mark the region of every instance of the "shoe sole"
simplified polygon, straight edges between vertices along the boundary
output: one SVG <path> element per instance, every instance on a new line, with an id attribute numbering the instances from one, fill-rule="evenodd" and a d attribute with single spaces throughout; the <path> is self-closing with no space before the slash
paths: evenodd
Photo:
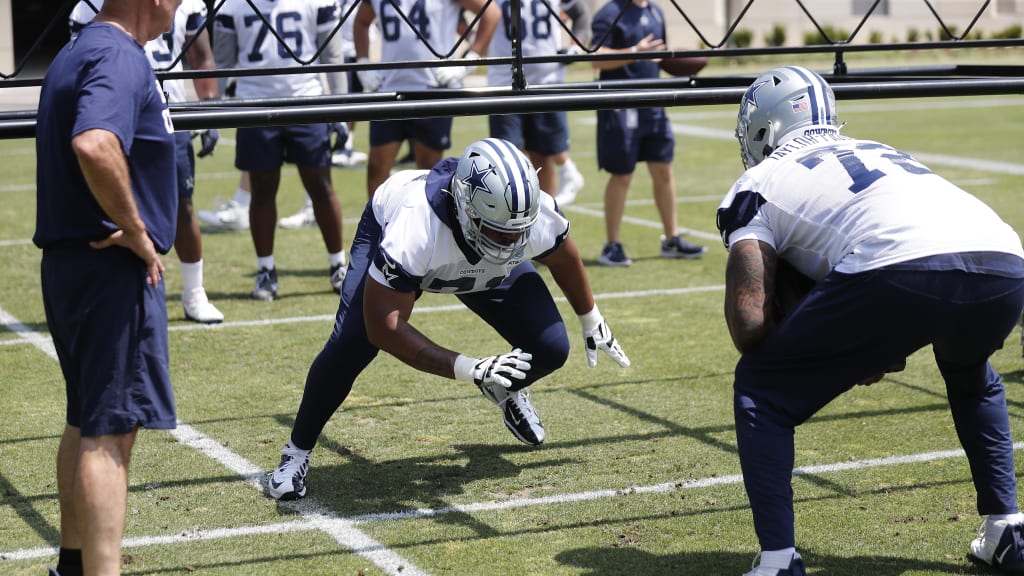
<path id="1" fill-rule="evenodd" d="M 278 501 L 293 501 L 305 498 L 306 494 L 306 490 L 304 490 L 300 493 L 294 492 L 290 492 L 283 494 L 279 497 L 275 497 L 272 493 L 268 491 L 268 496 Z"/>
<path id="2" fill-rule="evenodd" d="M 521 435 L 515 427 L 506 421 L 505 424 L 506 426 L 518 440 L 530 446 L 538 446 L 543 443 L 544 439 L 540 439 L 539 441 L 533 441 L 528 439 Z"/>
<path id="3" fill-rule="evenodd" d="M 189 314 L 185 312 L 184 316 L 186 320 L 203 324 L 218 324 L 223 322 L 223 319 L 209 319 L 205 320 L 194 317 Z"/>
<path id="4" fill-rule="evenodd" d="M 632 263 L 632 261 L 621 262 L 617 262 L 609 260 L 599 258 L 598 262 L 600 265 L 612 267 L 629 267 Z"/>

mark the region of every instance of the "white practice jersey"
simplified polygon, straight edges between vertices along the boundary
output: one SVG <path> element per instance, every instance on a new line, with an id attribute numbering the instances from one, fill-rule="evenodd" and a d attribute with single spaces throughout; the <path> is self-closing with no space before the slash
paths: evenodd
<path id="1" fill-rule="evenodd" d="M 476 292 L 495 287 L 505 279 L 514 267 L 522 262 L 552 252 L 568 236 L 569 222 L 556 209 L 552 196 L 543 193 L 539 194 L 541 203 L 538 217 L 531 229 L 522 259 L 511 261 L 504 265 L 494 264 L 482 259 L 471 262 L 463 249 L 465 245 L 454 219 L 454 214 L 446 212 L 445 207 L 451 208 L 451 199 L 442 187 L 447 187 L 458 160 L 453 158 L 444 161 L 432 170 L 412 170 L 396 173 L 377 189 L 371 200 L 373 213 L 381 228 L 380 255 L 369 268 L 369 274 L 375 281 L 401 291 L 422 291 L 453 294 Z"/>
<path id="2" fill-rule="evenodd" d="M 171 29 L 158 37 L 146 43 L 144 47 L 146 55 L 154 69 L 160 71 L 181 71 L 183 67 L 180 57 L 183 46 L 188 38 L 196 35 L 205 22 L 207 14 L 206 6 L 203 0 L 183 0 L 175 14 Z M 103 5 L 103 0 L 90 0 L 93 6 L 83 1 L 77 3 L 67 19 L 72 36 L 92 20 Z M 185 81 L 181 79 L 164 80 L 162 85 L 170 102 L 182 102 L 186 100 Z M 177 63 L 171 68 L 167 67 L 173 62 Z"/>
<path id="3" fill-rule="evenodd" d="M 319 62 L 313 59 L 319 47 L 339 23 L 339 8 L 336 0 L 252 0 L 260 13 L 255 12 L 246 0 L 225 0 L 214 20 L 215 40 L 214 44 L 218 67 L 263 68 L 295 67 Z M 325 92 L 317 74 L 278 74 L 258 76 L 242 76 L 237 78 L 236 95 L 240 99 L 298 96 L 319 96 Z M 340 63 L 340 48 L 336 59 L 328 49 L 321 53 L 320 62 L 327 64 Z M 261 14 L 273 28 L 273 33 L 264 23 Z"/>
<path id="4" fill-rule="evenodd" d="M 340 31 L 341 43 L 341 50 L 344 57 L 354 59 L 356 54 L 353 36 L 353 28 L 360 0 L 339 0 L 340 9 L 339 18 L 343 19 L 342 27 Z"/>
<path id="5" fill-rule="evenodd" d="M 430 49 L 442 56 L 450 52 L 459 36 L 457 30 L 462 11 L 461 5 L 454 0 L 361 0 L 369 3 L 374 11 L 380 34 L 381 54 L 380 61 L 385 62 L 414 61 L 431 61 L 439 59 Z M 434 68 L 420 67 L 403 69 L 381 70 L 383 80 L 379 91 L 422 90 L 439 85 L 434 76 Z"/>
<path id="6" fill-rule="evenodd" d="M 521 0 L 521 25 L 520 34 L 523 57 L 555 55 L 562 46 L 562 30 L 556 0 L 548 1 L 557 10 L 553 11 L 541 0 Z M 502 15 L 501 23 L 492 37 L 488 51 L 489 57 L 506 57 L 512 55 L 512 38 L 510 29 L 511 9 L 512 0 L 500 0 L 499 5 Z M 524 65 L 524 72 L 527 84 L 532 85 L 558 83 L 564 80 L 565 66 L 555 62 Z M 487 73 L 488 84 L 492 86 L 512 86 L 512 66 L 489 66 Z"/>
<path id="7" fill-rule="evenodd" d="M 779 257 L 794 265 L 802 273 L 818 281 L 833 269 L 842 273 L 858 273 L 929 256 L 970 252 L 995 252 L 1024 256 L 1019 235 L 983 202 L 934 173 L 908 155 L 880 143 L 830 134 L 799 136 L 779 146 L 768 158 L 745 172 L 727 194 L 718 210 L 718 227 L 727 246 L 744 239 L 758 239 L 773 246 Z"/>

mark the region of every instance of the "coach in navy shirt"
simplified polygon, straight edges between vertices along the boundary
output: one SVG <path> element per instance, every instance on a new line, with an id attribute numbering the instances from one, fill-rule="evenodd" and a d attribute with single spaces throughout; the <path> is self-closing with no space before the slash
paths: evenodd
<path id="1" fill-rule="evenodd" d="M 128 463 L 138 427 L 174 429 L 176 420 L 168 363 L 167 320 L 161 258 L 174 245 L 177 193 L 173 129 L 163 93 L 143 50 L 143 44 L 168 30 L 180 0 L 107 0 L 97 17 L 61 50 L 43 79 L 37 123 L 37 217 L 34 243 L 42 249 L 41 282 L 47 322 L 67 385 L 66 423 L 58 454 L 57 476 L 61 515 L 61 546 L 57 569 L 63 575 L 119 573 L 127 494 Z"/>

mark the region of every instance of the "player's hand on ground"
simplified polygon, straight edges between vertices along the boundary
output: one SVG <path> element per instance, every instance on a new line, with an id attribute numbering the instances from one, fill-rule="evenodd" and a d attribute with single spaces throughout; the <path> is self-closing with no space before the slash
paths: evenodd
<path id="1" fill-rule="evenodd" d="M 590 313 L 580 316 L 588 365 L 595 368 L 597 362 L 598 350 L 603 351 L 622 367 L 630 367 L 630 360 L 613 334 L 610 328 L 601 315 L 596 306 Z"/>
<path id="2" fill-rule="evenodd" d="M 473 381 L 477 386 L 496 384 L 509 389 L 513 384 L 512 380 L 523 380 L 526 376 L 526 372 L 530 370 L 532 355 L 517 348 L 508 353 L 478 359 L 461 356 L 456 360 L 454 372 L 456 379 Z"/>

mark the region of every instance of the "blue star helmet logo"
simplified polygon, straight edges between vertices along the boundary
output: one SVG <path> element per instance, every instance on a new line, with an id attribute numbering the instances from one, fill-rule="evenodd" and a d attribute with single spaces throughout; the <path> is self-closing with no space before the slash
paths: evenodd
<path id="1" fill-rule="evenodd" d="M 753 85 L 745 92 L 741 107 L 742 113 L 747 116 L 751 109 L 756 110 L 758 106 L 757 99 L 757 91 L 762 87 L 770 82 L 770 79 L 766 79 Z"/>
<path id="2" fill-rule="evenodd" d="M 475 197 L 478 192 L 482 192 L 489 193 L 490 191 L 485 182 L 486 177 L 490 174 L 495 173 L 494 167 L 489 165 L 482 170 L 478 170 L 478 161 L 473 161 L 470 174 L 461 180 L 470 190 L 469 197 L 470 202 Z"/>

